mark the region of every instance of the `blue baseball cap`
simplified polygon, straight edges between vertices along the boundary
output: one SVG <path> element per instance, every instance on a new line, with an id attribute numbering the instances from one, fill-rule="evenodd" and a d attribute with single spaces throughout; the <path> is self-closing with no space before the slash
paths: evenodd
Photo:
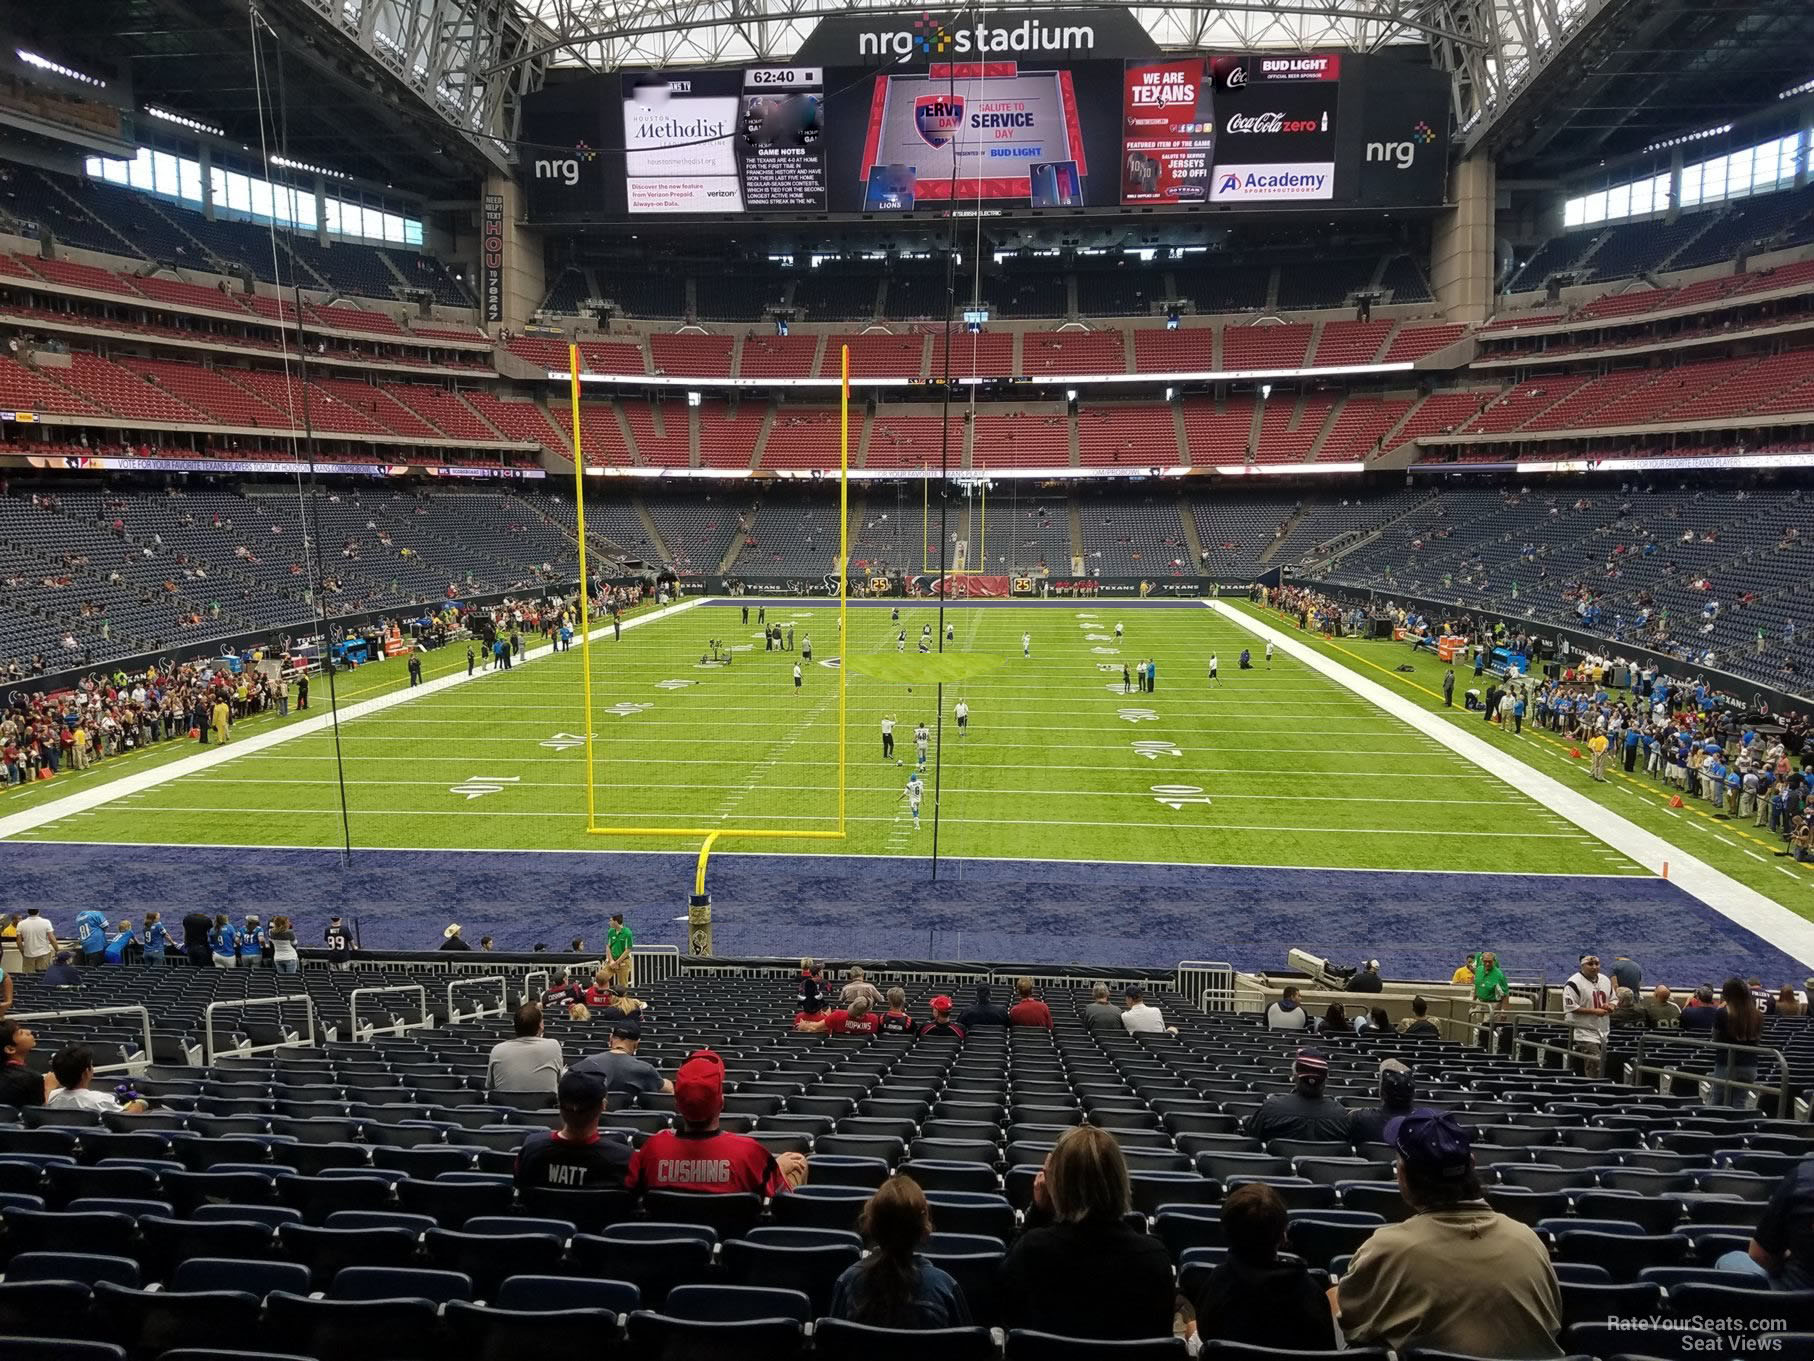
<path id="1" fill-rule="evenodd" d="M 1450 1113 L 1423 1108 L 1389 1121 L 1384 1130 L 1384 1137 L 1409 1167 L 1446 1177 L 1463 1177 L 1472 1167 L 1471 1137 L 1465 1127 Z"/>

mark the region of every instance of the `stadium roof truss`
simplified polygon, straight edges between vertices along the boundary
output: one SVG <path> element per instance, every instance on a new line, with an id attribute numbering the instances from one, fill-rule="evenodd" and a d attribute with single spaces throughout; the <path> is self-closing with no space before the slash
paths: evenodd
<path id="1" fill-rule="evenodd" d="M 508 145 L 517 134 L 522 96 L 540 85 L 546 66 L 550 35 L 512 0 L 294 0 L 337 28 L 501 166 L 509 158 Z"/>
<path id="2" fill-rule="evenodd" d="M 1176 0 L 1166 4 L 1128 7 L 1162 49 L 1341 49 L 1367 51 L 1410 43 L 1427 43 L 1436 64 L 1454 75 L 1455 120 L 1470 148 L 1592 13 L 1630 0 Z M 598 70 L 787 61 L 821 18 L 858 12 L 913 13 L 923 7 L 894 0 L 518 0 L 543 35 L 528 51 L 554 65 L 580 65 Z M 1085 7 L 1073 0 L 1001 0 L 987 7 L 1000 13 Z M 365 0 L 394 6 L 402 0 Z"/>

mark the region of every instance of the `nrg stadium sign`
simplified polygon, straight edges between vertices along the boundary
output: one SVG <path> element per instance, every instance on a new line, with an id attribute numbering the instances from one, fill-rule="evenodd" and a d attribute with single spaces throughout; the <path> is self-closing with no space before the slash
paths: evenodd
<path id="1" fill-rule="evenodd" d="M 1153 57 L 1159 49 L 1147 31 L 1126 9 L 1106 8 L 1062 9 L 1052 19 L 1023 11 L 982 11 L 944 17 L 928 11 L 910 19 L 902 15 L 852 14 L 827 17 L 806 38 L 793 60 L 806 64 L 828 66 L 907 64 L 973 57 L 1025 58 L 1030 57 L 1107 58 Z"/>

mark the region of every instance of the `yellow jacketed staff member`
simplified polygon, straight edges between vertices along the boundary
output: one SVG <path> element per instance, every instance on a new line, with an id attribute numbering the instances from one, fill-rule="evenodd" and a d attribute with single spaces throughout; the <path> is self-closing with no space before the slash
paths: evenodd
<path id="1" fill-rule="evenodd" d="M 217 698 L 212 710 L 212 725 L 214 729 L 216 743 L 223 744 L 227 743 L 230 715 L 229 706 L 224 698 Z"/>
<path id="2" fill-rule="evenodd" d="M 1594 781 L 1604 782 L 1609 744 L 1607 737 L 1602 733 L 1596 732 L 1587 745 L 1592 755 L 1591 777 Z"/>

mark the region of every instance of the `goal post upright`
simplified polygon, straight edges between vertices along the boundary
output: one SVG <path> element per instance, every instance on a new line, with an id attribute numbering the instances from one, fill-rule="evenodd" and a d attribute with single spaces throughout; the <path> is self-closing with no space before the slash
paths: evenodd
<path id="1" fill-rule="evenodd" d="M 580 407 L 579 353 L 576 342 L 569 342 L 569 380 L 576 495 L 575 502 L 579 573 L 579 630 L 582 646 L 581 670 L 584 712 L 581 730 L 585 752 L 585 784 L 588 832 L 596 831 L 596 800 L 594 772 L 592 677 L 589 613 L 589 582 L 586 547 L 584 479 L 585 475 Z"/>
<path id="2" fill-rule="evenodd" d="M 847 772 L 847 696 L 849 668 L 847 661 L 849 646 L 847 619 L 849 571 L 849 426 L 850 348 L 848 342 L 841 346 L 840 414 L 840 552 L 838 562 L 838 712 L 838 799 L 837 834 L 841 839 L 846 833 Z"/>
<path id="3" fill-rule="evenodd" d="M 594 718 L 590 631 L 585 614 L 584 482 L 580 430 L 578 362 L 577 346 L 570 343 L 571 399 L 575 435 L 577 519 L 581 539 L 582 603 L 582 688 L 585 706 L 584 751 L 588 835 L 617 838 L 706 840 L 699 853 L 699 884 L 703 884 L 704 868 L 714 844 L 722 839 L 773 840 L 843 840 L 847 837 L 848 753 L 848 640 L 850 417 L 850 346 L 841 347 L 840 367 L 839 560 L 838 565 L 837 764 L 838 772 L 835 826 L 809 829 L 738 827 L 635 827 L 599 825 L 596 811 Z"/>

